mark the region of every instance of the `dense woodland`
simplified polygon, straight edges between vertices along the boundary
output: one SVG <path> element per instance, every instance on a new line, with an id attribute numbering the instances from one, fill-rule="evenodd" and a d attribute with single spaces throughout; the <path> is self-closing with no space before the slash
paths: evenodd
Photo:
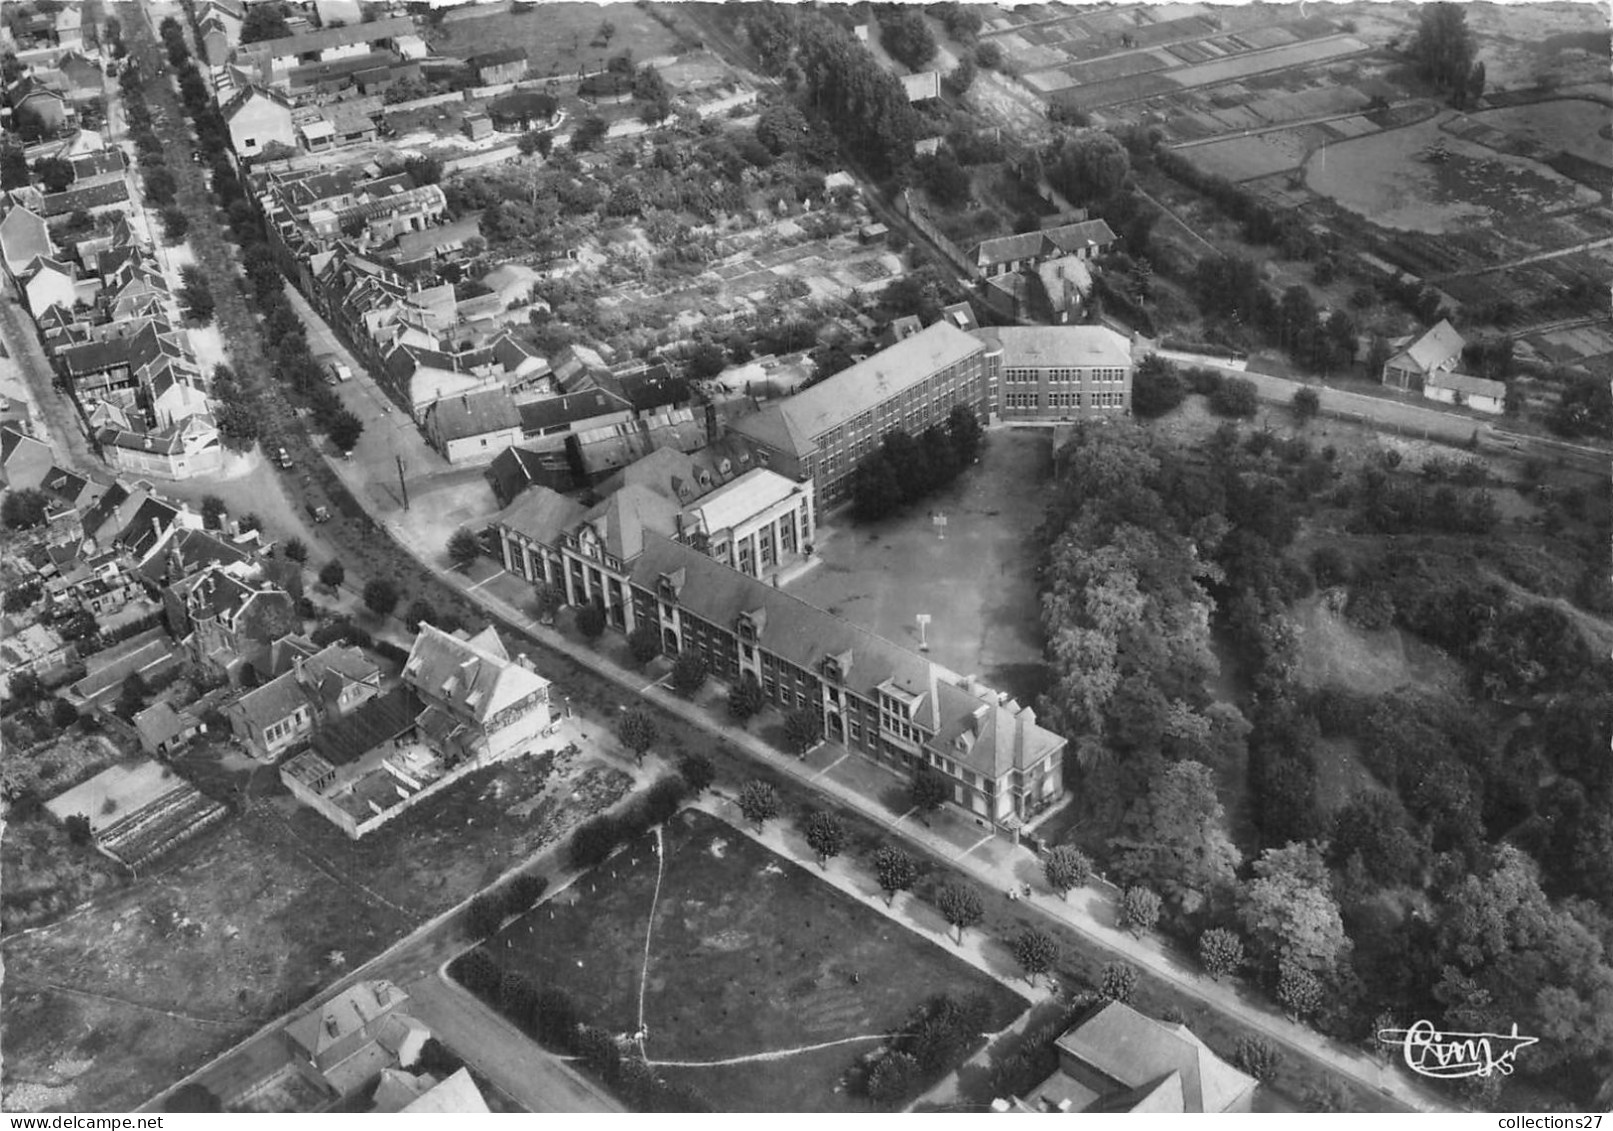
<path id="1" fill-rule="evenodd" d="M 1591 649 L 1572 612 L 1506 584 L 1472 539 L 1497 523 L 1482 464 L 1435 459 L 1416 476 L 1380 462 L 1345 475 L 1330 452 L 1227 424 L 1197 449 L 1173 449 L 1134 425 L 1087 428 L 1058 453 L 1058 481 L 1045 526 L 1044 622 L 1057 678 L 1043 705 L 1051 725 L 1072 737 L 1072 776 L 1088 845 L 1122 884 L 1148 886 L 1164 898 L 1166 927 L 1193 943 L 1213 931 L 1232 931 L 1255 976 L 1294 1014 L 1341 1038 L 1368 1043 L 1376 1028 L 1426 1017 L 1454 1029 L 1506 1031 L 1511 1022 L 1542 1041 L 1517 1063 L 1520 1081 L 1549 1086 L 1568 1103 L 1606 1102 L 1613 1038 L 1613 778 L 1606 752 L 1613 715 L 1613 668 Z M 1469 675 L 1466 688 L 1366 696 L 1298 682 L 1300 642 L 1292 607 L 1320 587 L 1331 589 L 1363 627 L 1397 626 L 1455 657 Z M 1317 802 L 1317 763 L 1324 738 L 1352 740 L 1375 783 L 1331 812 Z M 1423 532 L 1393 541 L 1359 538 L 1360 558 L 1332 546 L 1301 562 L 1291 550 L 1304 521 L 1328 507 L 1358 535 Z M 1222 804 L 1242 791 L 1252 820 L 1235 834 Z M 1605 524 L 1584 539 L 1587 558 L 1608 540 Z M 1216 700 L 1208 686 L 1238 686 L 1237 703 Z"/>

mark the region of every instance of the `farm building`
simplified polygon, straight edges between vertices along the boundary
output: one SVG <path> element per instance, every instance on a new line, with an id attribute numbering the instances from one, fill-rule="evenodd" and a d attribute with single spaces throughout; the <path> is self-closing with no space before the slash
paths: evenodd
<path id="1" fill-rule="evenodd" d="M 470 57 L 467 62 L 475 72 L 479 84 L 485 86 L 516 82 L 525 77 L 528 69 L 528 57 L 524 48 L 512 46 Z"/>
<path id="2" fill-rule="evenodd" d="M 1495 414 L 1503 413 L 1507 387 L 1505 383 L 1443 370 L 1436 370 L 1423 381 L 1422 396 L 1427 399 Z"/>
<path id="3" fill-rule="evenodd" d="M 1442 320 L 1415 341 L 1394 353 L 1385 364 L 1380 383 L 1410 391 L 1417 391 L 1433 375 L 1440 372 L 1454 373 L 1460 362 L 1465 341 L 1448 320 Z"/>

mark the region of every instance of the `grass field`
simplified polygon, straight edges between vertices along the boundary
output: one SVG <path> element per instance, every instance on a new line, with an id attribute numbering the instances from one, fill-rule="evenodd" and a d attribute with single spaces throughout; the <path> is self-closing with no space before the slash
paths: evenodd
<path id="1" fill-rule="evenodd" d="M 660 877 L 652 839 L 645 838 L 494 938 L 488 946 L 500 960 L 540 984 L 563 986 L 595 1024 L 615 1033 L 638 1030 L 648 922 L 652 927 L 642 1006 L 650 1061 L 710 1061 L 779 1051 L 855 1037 L 879 1036 L 902 1023 L 916 1005 L 934 993 L 986 993 L 994 1005 L 992 1029 L 1001 1028 L 1027 1006 L 1023 999 L 967 965 L 722 823 L 692 810 L 666 825 L 664 875 Z M 720 1110 L 818 1112 L 866 1110 L 866 1102 L 836 1090 L 836 1082 L 857 1056 L 878 1046 L 877 1039 L 797 1055 L 722 1067 L 663 1069 L 697 1088 Z"/>
<path id="2" fill-rule="evenodd" d="M 926 612 L 934 618 L 926 633 L 934 660 L 962 674 L 977 674 L 993 686 L 1028 701 L 1045 686 L 1032 531 L 1043 517 L 1045 482 L 1051 470 L 1051 432 L 1046 429 L 1001 429 L 990 432 L 981 461 L 943 492 L 891 518 L 872 524 L 855 524 L 844 510 L 834 518 L 834 534 L 817 542 L 821 564 L 787 586 L 790 593 L 913 649 L 920 644 L 915 616 Z M 939 538 L 931 515 L 938 512 L 947 516 L 944 541 Z"/>
<path id="3" fill-rule="evenodd" d="M 461 58 L 516 45 L 528 52 L 530 78 L 574 75 L 581 69 L 602 70 L 610 57 L 630 50 L 635 61 L 673 53 L 678 37 L 650 16 L 648 9 L 629 4 L 539 3 L 524 12 L 470 10 L 462 17 L 446 19 L 426 36 L 432 51 Z M 615 31 L 606 43 L 599 34 L 604 23 L 613 24 Z"/>
<path id="4" fill-rule="evenodd" d="M 1477 122 L 1511 134 L 1523 135 L 1546 147 L 1564 151 L 1600 165 L 1613 165 L 1613 144 L 1598 133 L 1613 120 L 1613 113 L 1607 106 L 1586 100 L 1557 100 L 1481 112 L 1472 116 Z"/>

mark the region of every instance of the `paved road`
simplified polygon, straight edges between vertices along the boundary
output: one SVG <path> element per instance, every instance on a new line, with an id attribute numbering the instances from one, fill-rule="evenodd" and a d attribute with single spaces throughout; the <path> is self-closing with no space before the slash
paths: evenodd
<path id="1" fill-rule="evenodd" d="M 69 399 L 53 388 L 54 371 L 44 353 L 31 318 L 21 305 L 12 283 L 6 282 L 0 295 L 0 331 L 9 359 L 8 366 L 14 366 L 17 377 L 24 387 L 17 391 L 24 393 L 41 439 L 54 447 L 58 455 L 78 471 L 98 470 L 105 479 L 106 466 L 92 454 L 79 415 Z"/>
<path id="2" fill-rule="evenodd" d="M 410 996 L 409 1009 L 440 1039 L 519 1104 L 534 1113 L 623 1112 L 627 1109 L 560 1059 L 540 1048 L 509 1022 L 463 990 L 444 981 L 437 972 L 402 987 Z"/>

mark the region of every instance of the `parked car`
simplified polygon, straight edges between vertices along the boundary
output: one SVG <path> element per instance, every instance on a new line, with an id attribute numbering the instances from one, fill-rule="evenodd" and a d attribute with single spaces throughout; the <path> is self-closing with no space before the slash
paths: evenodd
<path id="1" fill-rule="evenodd" d="M 349 380 L 353 376 L 350 367 L 340 360 L 332 359 L 326 365 L 327 382 L 333 384 Z"/>
<path id="2" fill-rule="evenodd" d="M 323 523 L 329 521 L 330 515 L 327 507 L 309 502 L 306 507 L 308 513 L 315 523 Z"/>
<path id="3" fill-rule="evenodd" d="M 280 467 L 284 469 L 293 467 L 293 462 L 289 454 L 285 448 L 282 446 L 277 448 L 273 457 L 275 463 Z"/>

